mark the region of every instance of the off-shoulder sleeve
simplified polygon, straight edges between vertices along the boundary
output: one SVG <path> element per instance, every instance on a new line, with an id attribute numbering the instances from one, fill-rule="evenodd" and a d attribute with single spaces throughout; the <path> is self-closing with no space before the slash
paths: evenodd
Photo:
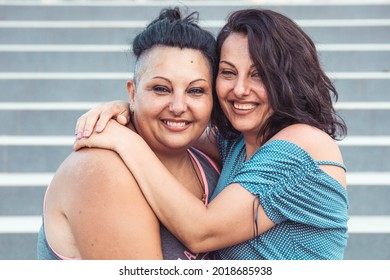
<path id="1" fill-rule="evenodd" d="M 243 166 L 232 182 L 238 183 L 243 187 L 253 194 L 259 197 L 259 201 L 269 218 L 276 224 L 289 220 L 314 226 L 324 228 L 329 228 L 338 227 L 342 224 L 346 224 L 348 217 L 347 213 L 348 203 L 345 189 L 334 179 L 326 173 L 322 171 L 308 153 L 293 143 L 281 140 L 274 140 L 261 147 Z"/>

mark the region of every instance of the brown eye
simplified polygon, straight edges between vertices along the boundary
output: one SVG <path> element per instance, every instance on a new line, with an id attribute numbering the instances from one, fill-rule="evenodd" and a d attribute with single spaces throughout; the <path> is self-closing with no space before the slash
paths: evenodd
<path id="1" fill-rule="evenodd" d="M 204 94 L 205 92 L 206 91 L 202 88 L 192 88 L 188 90 L 188 93 L 195 96 L 200 96 Z"/>
<path id="2" fill-rule="evenodd" d="M 220 73 L 220 75 L 228 79 L 230 78 L 234 78 L 236 76 L 235 72 L 234 72 L 231 70 L 221 70 Z"/>
<path id="3" fill-rule="evenodd" d="M 154 88 L 153 86 L 153 91 L 154 91 L 158 93 L 169 93 L 171 92 L 170 89 L 164 86 L 155 86 Z"/>

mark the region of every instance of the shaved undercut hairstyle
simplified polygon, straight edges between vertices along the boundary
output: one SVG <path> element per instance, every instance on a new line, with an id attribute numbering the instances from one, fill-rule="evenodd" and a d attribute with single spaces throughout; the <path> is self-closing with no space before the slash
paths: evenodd
<path id="1" fill-rule="evenodd" d="M 133 42 L 133 53 L 136 57 L 136 63 L 134 71 L 134 80 L 137 87 L 140 77 L 147 66 L 144 62 L 146 60 L 148 53 L 152 48 L 157 46 L 176 47 L 182 49 L 186 48 L 200 51 L 208 61 L 214 89 L 216 73 L 218 65 L 216 40 L 210 32 L 203 29 L 197 24 L 199 16 L 198 12 L 194 12 L 184 17 L 178 6 L 173 8 L 167 8 L 162 10 L 157 18 L 150 23 L 141 33 L 136 36 Z M 216 96 L 213 90 L 213 97 L 215 103 L 216 101 Z"/>

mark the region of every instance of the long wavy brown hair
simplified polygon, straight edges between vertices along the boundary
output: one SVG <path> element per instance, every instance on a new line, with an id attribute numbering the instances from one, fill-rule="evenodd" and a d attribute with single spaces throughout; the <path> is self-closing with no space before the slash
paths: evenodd
<path id="1" fill-rule="evenodd" d="M 293 124 L 307 124 L 319 128 L 336 140 L 343 138 L 347 132 L 347 128 L 342 118 L 337 115 L 332 102 L 338 100 L 338 94 L 333 84 L 322 69 L 315 45 L 310 37 L 293 21 L 284 15 L 270 10 L 254 9 L 247 9 L 234 12 L 230 15 L 226 24 L 219 33 L 217 38 L 218 56 L 225 40 L 232 33 L 239 33 L 248 36 L 249 52 L 265 86 L 273 113 L 265 122 L 259 130 L 259 141 L 262 145 L 283 128 Z M 240 133 L 234 128 L 224 114 L 220 106 L 216 102 L 215 111 L 212 117 L 212 123 L 224 137 L 230 139 L 238 137 Z"/>

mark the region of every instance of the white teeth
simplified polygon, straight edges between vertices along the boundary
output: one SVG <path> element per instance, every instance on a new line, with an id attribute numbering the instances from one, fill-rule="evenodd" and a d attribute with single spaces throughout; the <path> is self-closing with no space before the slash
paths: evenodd
<path id="1" fill-rule="evenodd" d="M 241 110 L 250 110 L 255 108 L 257 106 L 253 104 L 239 104 L 234 102 L 233 104 L 234 108 Z"/>
<path id="2" fill-rule="evenodd" d="M 165 124 L 169 126 L 176 127 L 184 127 L 186 124 L 186 122 L 176 122 L 168 121 L 164 121 Z"/>

